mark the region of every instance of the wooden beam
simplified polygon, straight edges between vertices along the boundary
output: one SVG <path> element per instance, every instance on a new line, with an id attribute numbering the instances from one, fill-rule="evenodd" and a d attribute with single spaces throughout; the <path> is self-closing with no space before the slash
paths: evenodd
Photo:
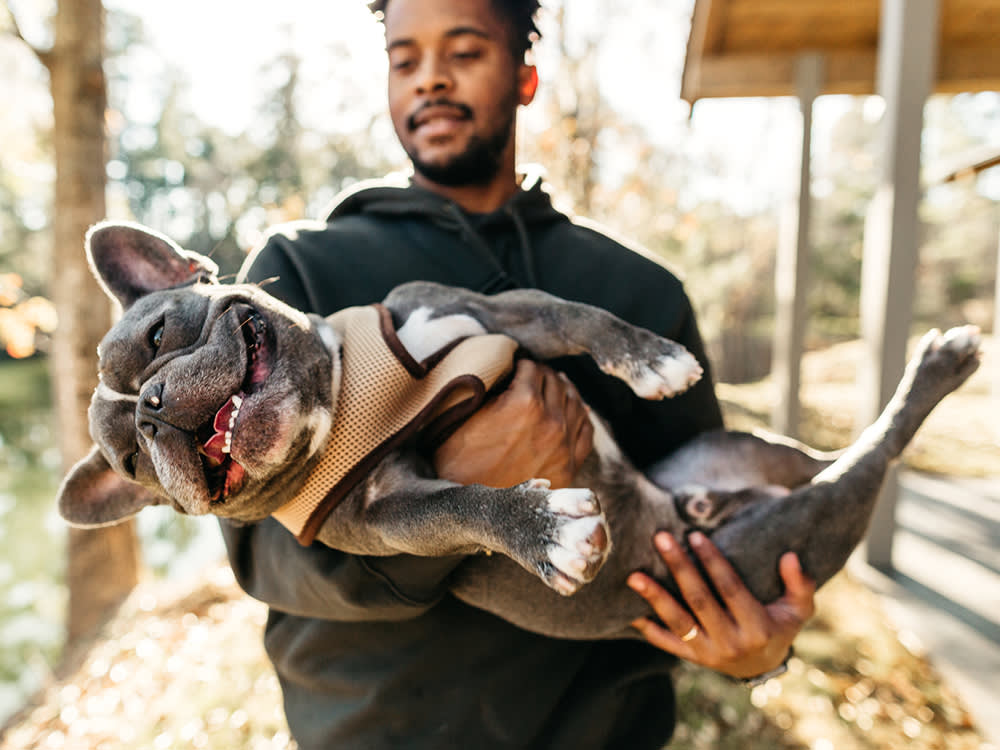
<path id="1" fill-rule="evenodd" d="M 726 13 L 727 0 L 696 0 L 692 15 L 691 30 L 689 34 L 684 69 L 682 73 L 681 98 L 693 103 L 694 99 L 686 96 L 685 92 L 689 85 L 693 85 L 700 78 L 700 68 L 704 59 L 718 51 L 722 44 Z"/>
<path id="2" fill-rule="evenodd" d="M 1000 90 L 1000 54 L 995 46 L 981 46 L 959 47 L 944 45 L 939 53 L 937 81 L 935 91 L 941 93 L 955 93 Z"/>
<path id="3" fill-rule="evenodd" d="M 772 53 L 726 53 L 700 56 L 695 63 L 689 52 L 682 89 L 682 98 L 692 103 L 700 98 L 795 96 L 795 61 L 808 50 Z M 1000 90 L 1000 55 L 994 49 L 981 47 L 959 48 L 945 46 L 940 52 L 933 91 L 939 93 L 951 93 Z M 828 50 L 823 52 L 827 61 L 822 94 L 870 95 L 876 93 L 875 84 L 878 52 L 872 50 Z"/>
<path id="4" fill-rule="evenodd" d="M 723 54 L 702 58 L 698 64 L 686 68 L 682 97 L 688 102 L 719 97 L 774 96 L 795 96 L 795 63 L 801 52 L 788 52 L 776 54 Z M 957 93 L 971 91 L 1000 91 L 1000 54 L 983 48 L 953 49 L 941 51 L 934 93 Z M 835 50 L 823 53 L 827 61 L 822 94 L 848 94 L 863 96 L 875 93 L 875 75 L 877 56 L 875 51 Z"/>
<path id="5" fill-rule="evenodd" d="M 795 96 L 796 64 L 800 56 L 810 50 L 795 53 L 771 54 L 734 54 L 705 57 L 693 71 L 682 94 L 687 101 L 692 102 L 700 98 L 733 97 Z M 821 94 L 847 94 L 862 95 L 875 93 L 876 52 L 832 51 L 823 53 L 826 63 Z"/>

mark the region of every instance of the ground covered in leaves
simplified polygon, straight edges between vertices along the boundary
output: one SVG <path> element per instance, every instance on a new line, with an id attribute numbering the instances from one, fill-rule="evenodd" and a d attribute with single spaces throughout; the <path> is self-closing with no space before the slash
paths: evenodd
<path id="1" fill-rule="evenodd" d="M 8 728 L 0 744 L 5 749 L 168 750 L 172 748 L 274 750 L 294 747 L 282 715 L 280 692 L 261 645 L 265 608 L 239 592 L 227 567 L 222 566 L 188 585 L 142 584 L 74 668 L 50 685 Z M 978 750 L 985 746 L 959 701 L 938 678 L 925 659 L 902 646 L 907 639 L 888 627 L 874 595 L 842 573 L 820 592 L 818 614 L 799 638 L 789 674 L 750 691 L 704 669 L 682 668 L 678 682 L 681 722 L 670 750 L 894 750 Z"/>
<path id="2" fill-rule="evenodd" d="M 227 567 L 223 566 L 182 583 L 149 582 L 139 587 L 91 648 L 81 653 L 0 735 L 1 749 L 166 750 L 170 748 L 276 750 L 295 747 L 283 718 L 279 687 L 260 644 L 265 609 L 239 592 Z M 960 701 L 934 672 L 910 634 L 896 632 L 888 623 L 874 594 L 842 572 L 818 595 L 818 613 L 799 637 L 789 674 L 751 691 L 703 669 L 683 667 L 678 675 L 680 722 L 672 750 L 987 750 Z M 994 473 L 1000 456 L 995 425 L 989 423 L 989 378 L 984 370 L 936 411 L 908 455 L 908 463 L 917 468 L 976 476 Z M 805 439 L 820 447 L 835 448 L 847 443 L 853 429 L 853 379 L 858 347 L 848 344 L 832 355 L 807 357 L 804 367 Z M 719 388 L 731 426 L 752 427 L 766 421 L 774 395 L 767 381 L 749 386 Z"/>

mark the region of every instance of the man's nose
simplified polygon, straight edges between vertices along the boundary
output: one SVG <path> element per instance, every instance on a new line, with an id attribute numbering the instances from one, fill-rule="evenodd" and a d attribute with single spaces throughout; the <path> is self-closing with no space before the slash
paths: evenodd
<path id="1" fill-rule="evenodd" d="M 430 56 L 421 66 L 417 80 L 417 93 L 424 96 L 443 93 L 451 88 L 453 81 L 446 65 L 440 60 Z"/>

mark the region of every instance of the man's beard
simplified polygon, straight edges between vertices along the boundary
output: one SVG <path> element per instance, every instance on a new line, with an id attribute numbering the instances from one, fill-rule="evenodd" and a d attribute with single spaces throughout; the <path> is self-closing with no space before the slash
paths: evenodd
<path id="1" fill-rule="evenodd" d="M 503 165 L 503 155 L 513 132 L 516 109 L 512 106 L 507 110 L 510 114 L 493 133 L 483 136 L 475 135 L 471 137 L 464 151 L 442 163 L 428 163 L 421 160 L 415 149 L 410 149 L 408 153 L 415 171 L 431 182 L 450 187 L 475 186 L 486 185 L 496 177 Z"/>

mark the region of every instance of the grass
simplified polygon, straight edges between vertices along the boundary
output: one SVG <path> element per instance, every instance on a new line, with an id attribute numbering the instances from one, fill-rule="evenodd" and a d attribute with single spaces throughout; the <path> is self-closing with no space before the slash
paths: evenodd
<path id="1" fill-rule="evenodd" d="M 49 381 L 45 360 L 40 357 L 21 360 L 5 360 L 0 363 L 3 387 L 0 391 L 0 412 L 5 410 L 43 408 L 48 407 L 51 401 Z"/>

